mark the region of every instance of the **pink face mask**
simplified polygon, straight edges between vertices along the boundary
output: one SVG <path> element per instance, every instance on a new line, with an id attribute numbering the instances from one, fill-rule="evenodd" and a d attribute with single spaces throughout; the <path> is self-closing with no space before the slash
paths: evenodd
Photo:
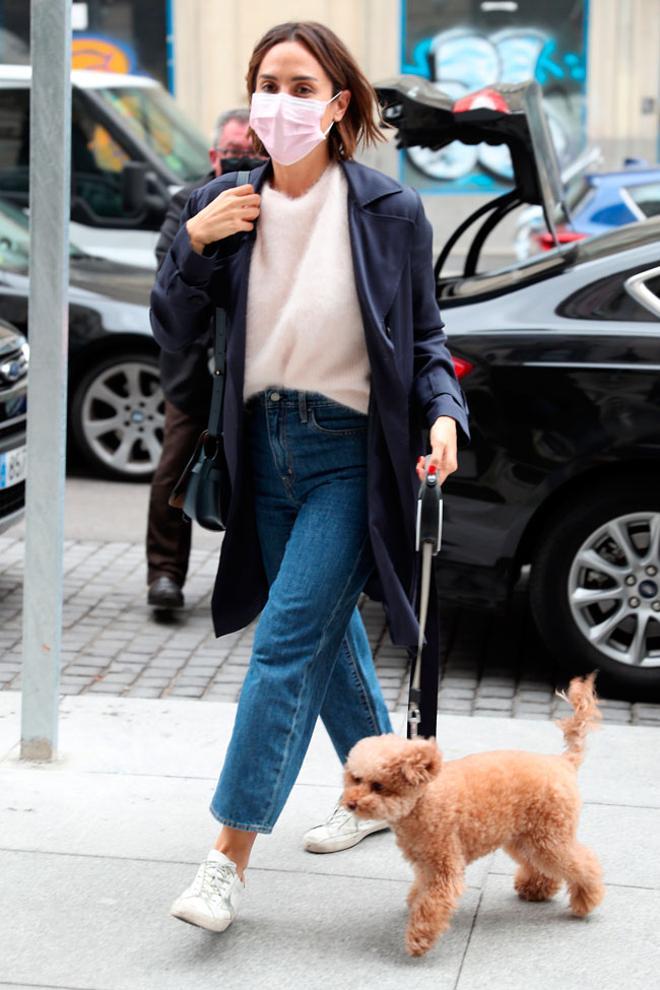
<path id="1" fill-rule="evenodd" d="M 325 101 L 291 96 L 283 92 L 275 94 L 260 92 L 256 92 L 252 95 L 249 121 L 251 127 L 262 142 L 271 158 L 283 165 L 291 165 L 301 160 L 324 140 L 332 126 L 332 122 L 325 132 L 321 131 L 320 124 L 325 109 L 340 93 L 336 94 L 331 100 Z"/>

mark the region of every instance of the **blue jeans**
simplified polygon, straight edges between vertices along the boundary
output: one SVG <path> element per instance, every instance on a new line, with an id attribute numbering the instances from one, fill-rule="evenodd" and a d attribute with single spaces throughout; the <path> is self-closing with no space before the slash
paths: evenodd
<path id="1" fill-rule="evenodd" d="M 256 519 L 263 560 L 270 588 L 268 600 L 256 626 L 252 655 L 239 700 L 234 729 L 210 810 L 217 820 L 236 829 L 271 833 L 298 775 L 319 714 L 322 718 L 341 763 L 359 738 L 393 731 L 356 601 L 374 565 L 367 525 L 367 416 L 317 393 L 271 388 L 251 398 L 246 405 L 247 436 L 254 487 Z"/>

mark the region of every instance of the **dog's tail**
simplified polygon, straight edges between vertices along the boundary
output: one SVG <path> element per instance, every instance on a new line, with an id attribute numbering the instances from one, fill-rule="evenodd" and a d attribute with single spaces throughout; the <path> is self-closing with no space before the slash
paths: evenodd
<path id="1" fill-rule="evenodd" d="M 603 717 L 598 705 L 594 684 L 597 671 L 583 678 L 577 677 L 572 679 L 569 684 L 567 692 L 556 692 L 558 696 L 562 698 L 570 704 L 574 710 L 573 714 L 556 723 L 563 731 L 566 748 L 563 755 L 568 760 L 577 768 L 582 762 L 584 755 L 584 747 L 586 734 L 591 730 L 597 727 L 598 721 Z"/>

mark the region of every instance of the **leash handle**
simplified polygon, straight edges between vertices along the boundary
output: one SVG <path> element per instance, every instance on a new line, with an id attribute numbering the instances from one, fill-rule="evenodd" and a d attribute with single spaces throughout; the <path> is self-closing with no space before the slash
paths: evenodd
<path id="1" fill-rule="evenodd" d="M 416 532 L 416 551 L 422 553 L 420 592 L 419 636 L 416 656 L 413 662 L 413 675 L 409 698 L 408 714 L 409 738 L 416 738 L 418 734 L 418 727 L 421 720 L 420 703 L 421 663 L 428 609 L 432 566 L 432 558 L 440 551 L 442 535 L 443 505 L 441 489 L 438 479 L 435 465 L 430 465 L 419 489 L 417 503 Z"/>
<path id="2" fill-rule="evenodd" d="M 430 465 L 427 471 L 425 479 L 420 485 L 417 501 L 416 538 L 415 548 L 418 553 L 424 544 L 430 543 L 433 548 L 432 552 L 435 557 L 441 548 L 443 513 L 442 491 L 438 480 L 436 465 Z"/>

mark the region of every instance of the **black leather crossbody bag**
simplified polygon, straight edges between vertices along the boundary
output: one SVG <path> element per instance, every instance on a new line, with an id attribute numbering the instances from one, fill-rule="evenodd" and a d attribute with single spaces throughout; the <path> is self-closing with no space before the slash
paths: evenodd
<path id="1" fill-rule="evenodd" d="M 230 497 L 230 482 L 224 450 L 223 423 L 223 406 L 226 368 L 226 315 L 223 309 L 217 308 L 215 316 L 214 351 L 214 373 L 208 426 L 199 438 L 192 455 L 168 499 L 170 506 L 182 509 L 185 518 L 196 521 L 201 527 L 214 531 L 225 531 Z M 236 186 L 249 182 L 249 171 L 241 171 L 237 173 Z"/>

